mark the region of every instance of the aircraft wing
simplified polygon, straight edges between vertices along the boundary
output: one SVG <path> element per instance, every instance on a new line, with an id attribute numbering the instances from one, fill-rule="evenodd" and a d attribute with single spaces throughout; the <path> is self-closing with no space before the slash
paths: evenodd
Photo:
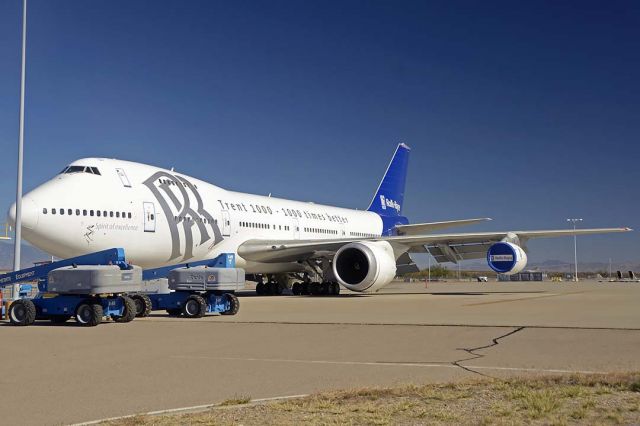
<path id="1" fill-rule="evenodd" d="M 631 228 L 597 228 L 593 229 L 493 232 L 442 234 L 399 236 L 386 236 L 370 238 L 360 238 L 316 240 L 249 240 L 239 246 L 238 254 L 246 260 L 268 263 L 293 262 L 316 258 L 330 257 L 344 245 L 352 242 L 363 241 L 386 241 L 390 243 L 398 260 L 405 253 L 425 252 L 433 250 L 433 254 L 438 261 L 450 261 L 454 262 L 458 260 L 473 259 L 484 257 L 489 246 L 506 238 L 513 240 L 523 246 L 529 239 L 567 236 L 625 232 L 631 231 Z"/>
<path id="2" fill-rule="evenodd" d="M 398 232 L 398 235 L 423 235 L 426 233 L 449 228 L 470 225 L 486 221 L 491 221 L 491 218 L 476 218 L 474 219 L 470 219 L 447 221 L 400 225 L 396 225 L 395 227 Z"/>

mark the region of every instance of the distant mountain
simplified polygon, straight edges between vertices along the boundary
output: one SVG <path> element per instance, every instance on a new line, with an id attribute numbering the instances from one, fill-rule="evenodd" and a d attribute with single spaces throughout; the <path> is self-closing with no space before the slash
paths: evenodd
<path id="1" fill-rule="evenodd" d="M 21 266 L 24 268 L 32 266 L 34 262 L 42 261 L 51 259 L 51 256 L 45 252 L 27 244 L 22 244 L 21 251 Z M 14 247 L 13 241 L 8 241 L 2 240 L 0 243 L 0 269 L 9 270 L 13 269 Z"/>

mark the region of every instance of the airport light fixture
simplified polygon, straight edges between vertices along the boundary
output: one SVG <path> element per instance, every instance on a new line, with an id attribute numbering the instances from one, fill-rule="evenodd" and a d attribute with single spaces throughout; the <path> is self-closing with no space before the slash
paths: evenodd
<path id="1" fill-rule="evenodd" d="M 577 255 L 577 237 L 574 233 L 574 257 L 575 273 L 573 281 L 577 282 L 578 280 L 578 276 Z M 568 217 L 567 222 L 572 222 L 574 231 L 576 230 L 576 225 L 578 222 L 582 222 L 584 220 L 581 218 L 569 218 Z"/>
<path id="2" fill-rule="evenodd" d="M 22 202 L 22 187 L 23 165 L 24 120 L 25 77 L 26 61 L 26 40 L 27 8 L 27 0 L 23 0 L 22 45 L 21 82 L 19 117 L 19 137 L 18 156 L 17 175 L 16 198 L 15 225 L 14 256 L 14 270 L 20 270 L 21 246 L 21 224 Z M 12 300 L 16 300 L 19 296 L 19 285 L 13 285 L 11 295 Z"/>

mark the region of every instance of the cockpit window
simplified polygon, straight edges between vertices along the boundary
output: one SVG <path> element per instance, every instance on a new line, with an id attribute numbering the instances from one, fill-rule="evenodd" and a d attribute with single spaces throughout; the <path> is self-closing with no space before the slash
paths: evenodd
<path id="1" fill-rule="evenodd" d="M 64 172 L 65 174 L 76 173 L 84 172 L 85 171 L 85 167 L 83 166 L 69 166 Z"/>
<path id="2" fill-rule="evenodd" d="M 73 166 L 69 166 L 64 169 L 61 173 L 62 174 L 81 173 L 86 173 L 98 175 L 101 175 L 97 167 L 83 166 L 79 166 L 75 165 Z"/>

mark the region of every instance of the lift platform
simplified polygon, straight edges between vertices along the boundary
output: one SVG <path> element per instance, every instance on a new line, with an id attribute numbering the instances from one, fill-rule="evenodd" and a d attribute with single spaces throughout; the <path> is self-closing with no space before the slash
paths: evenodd
<path id="1" fill-rule="evenodd" d="M 78 323 L 85 326 L 94 326 L 99 324 L 103 317 L 110 317 L 117 322 L 129 322 L 135 318 L 135 303 L 127 294 L 141 290 L 142 269 L 126 262 L 124 250 L 120 248 L 115 248 L 53 262 L 0 275 L 0 287 L 28 282 L 38 281 L 38 294 L 31 299 L 25 297 L 12 301 L 8 314 L 11 324 L 20 326 L 31 325 L 37 320 L 47 319 L 55 323 L 62 323 L 74 316 Z"/>
<path id="2" fill-rule="evenodd" d="M 185 264 L 181 264 L 144 271 L 142 289 L 140 293 L 130 295 L 136 304 L 137 316 L 142 317 L 147 316 L 152 310 L 166 310 L 171 316 L 178 316 L 182 315 L 188 318 L 199 318 L 209 313 L 217 313 L 223 315 L 234 315 L 239 311 L 240 303 L 234 293 L 243 287 L 245 282 L 245 273 L 243 269 L 235 267 L 235 255 L 231 253 L 224 253 L 213 259 Z"/>

